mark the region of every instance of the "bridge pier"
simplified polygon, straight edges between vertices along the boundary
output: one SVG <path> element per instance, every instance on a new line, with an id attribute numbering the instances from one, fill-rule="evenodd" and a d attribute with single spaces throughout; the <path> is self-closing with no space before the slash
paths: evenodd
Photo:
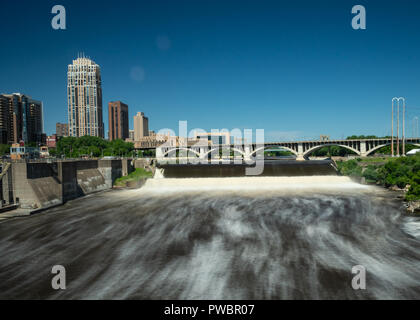
<path id="1" fill-rule="evenodd" d="M 207 149 L 209 148 L 201 147 L 199 149 L 200 159 L 204 159 L 205 157 L 206 152 L 207 154 Z"/>
<path id="2" fill-rule="evenodd" d="M 248 145 L 244 147 L 244 152 L 245 150 L 244 156 L 244 160 L 247 161 L 251 161 L 251 156 L 252 152 L 251 150 L 251 146 Z"/>
<path id="3" fill-rule="evenodd" d="M 298 154 L 296 158 L 296 161 L 306 161 L 307 159 L 306 160 L 303 154 Z"/>
<path id="4" fill-rule="evenodd" d="M 304 156 L 304 152 L 303 143 L 298 143 L 297 151 L 297 155 L 296 160 L 299 161 L 304 161 L 306 160 Z"/>
<path id="5" fill-rule="evenodd" d="M 163 158 L 163 156 L 164 152 L 163 152 L 162 148 L 156 148 L 156 158 L 159 159 Z"/>
<path id="6" fill-rule="evenodd" d="M 360 156 L 365 157 L 366 157 L 368 153 L 367 154 L 367 150 L 366 141 L 361 141 L 360 144 Z"/>

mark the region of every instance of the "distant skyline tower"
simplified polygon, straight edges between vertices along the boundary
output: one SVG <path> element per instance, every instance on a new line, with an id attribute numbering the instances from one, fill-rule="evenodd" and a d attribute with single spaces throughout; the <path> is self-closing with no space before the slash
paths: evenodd
<path id="1" fill-rule="evenodd" d="M 75 60 L 73 60 L 73 64 L 68 65 L 68 82 L 67 86 L 68 106 L 68 114 L 69 136 L 78 137 L 89 135 L 104 138 L 103 110 L 102 105 L 102 99 L 101 76 L 100 67 L 94 61 L 82 55 Z"/>
<path id="2" fill-rule="evenodd" d="M 109 129 L 109 139 L 110 141 L 118 139 L 124 140 L 129 138 L 129 124 L 128 109 L 128 105 L 127 105 L 120 101 L 112 101 L 114 102 L 109 102 L 108 107 Z"/>
<path id="3" fill-rule="evenodd" d="M 149 126 L 148 119 L 144 114 L 143 112 L 138 112 L 136 116 L 134 116 L 134 141 L 139 141 L 143 138 L 149 136 Z"/>
<path id="4" fill-rule="evenodd" d="M 69 136 L 69 129 L 68 124 L 64 123 L 56 123 L 56 133 L 57 137 L 65 137 Z"/>

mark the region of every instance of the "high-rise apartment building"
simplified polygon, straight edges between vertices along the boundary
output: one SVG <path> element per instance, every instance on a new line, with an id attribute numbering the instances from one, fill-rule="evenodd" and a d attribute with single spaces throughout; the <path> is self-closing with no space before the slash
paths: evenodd
<path id="1" fill-rule="evenodd" d="M 93 136 L 104 137 L 104 130 L 102 104 L 101 74 L 99 65 L 90 59 L 85 57 L 80 57 L 72 62 L 68 67 L 68 82 L 67 86 L 68 104 L 68 115 L 69 135 L 75 137 L 79 137 L 88 135 Z"/>
<path id="2" fill-rule="evenodd" d="M 129 125 L 128 110 L 128 106 L 120 101 L 114 102 L 109 102 L 108 106 L 109 128 L 109 139 L 110 141 L 118 139 L 126 140 L 125 139 L 129 138 Z"/>
<path id="3" fill-rule="evenodd" d="M 43 105 L 41 101 L 37 101 L 26 95 L 18 93 L 14 93 L 12 94 L 3 94 L 0 98 L 0 134 L 1 141 L 9 144 L 16 143 L 23 141 L 26 143 L 31 142 L 42 143 L 43 133 Z"/>
<path id="4" fill-rule="evenodd" d="M 43 136 L 43 111 L 42 102 L 30 99 L 28 99 L 26 103 L 27 103 L 26 108 L 26 113 L 24 113 L 23 138 L 24 141 L 31 141 L 39 143 L 45 143 L 45 136 Z"/>
<path id="5" fill-rule="evenodd" d="M 68 124 L 64 123 L 56 123 L 56 136 L 59 137 L 65 137 L 69 136 L 69 129 Z"/>
<path id="6" fill-rule="evenodd" d="M 143 138 L 147 136 L 149 136 L 149 132 L 148 119 L 144 114 L 143 112 L 138 112 L 136 116 L 134 116 L 134 139 L 135 141 L 139 141 Z"/>
<path id="7" fill-rule="evenodd" d="M 0 143 L 3 144 L 8 144 L 9 134 L 10 136 L 11 131 L 10 127 L 9 114 L 9 100 L 6 96 L 0 95 Z"/>

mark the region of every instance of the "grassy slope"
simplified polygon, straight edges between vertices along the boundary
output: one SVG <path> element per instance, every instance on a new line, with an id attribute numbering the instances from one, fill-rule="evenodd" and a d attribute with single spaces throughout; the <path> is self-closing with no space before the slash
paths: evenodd
<path id="1" fill-rule="evenodd" d="M 127 176 L 122 177 L 117 179 L 115 182 L 115 186 L 125 186 L 127 182 L 132 181 L 138 181 L 143 178 L 149 178 L 153 176 L 153 173 L 141 168 L 137 168 L 136 170 L 132 172 Z"/>

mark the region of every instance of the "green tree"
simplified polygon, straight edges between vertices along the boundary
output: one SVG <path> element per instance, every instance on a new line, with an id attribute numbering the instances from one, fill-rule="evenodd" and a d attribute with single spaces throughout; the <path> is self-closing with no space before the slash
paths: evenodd
<path id="1" fill-rule="evenodd" d="M 0 156 L 7 155 L 5 154 L 10 154 L 10 147 L 12 146 L 5 144 L 0 144 Z"/>
<path id="2" fill-rule="evenodd" d="M 349 155 L 356 155 L 356 153 L 346 148 L 338 146 L 326 146 L 314 151 L 312 154 L 313 156 L 324 157 L 339 156 L 343 157 Z"/>
<path id="3" fill-rule="evenodd" d="M 70 157 L 79 157 L 83 155 L 95 157 L 106 156 L 133 156 L 134 144 L 132 143 L 125 142 L 121 140 L 107 141 L 99 137 L 85 136 L 80 138 L 70 137 L 62 137 L 57 143 L 56 152 L 56 156 L 61 157 L 61 156 Z"/>
<path id="4" fill-rule="evenodd" d="M 379 175 L 375 166 L 371 165 L 370 164 L 363 172 L 363 176 L 367 181 L 374 182 L 378 181 L 378 179 Z"/>

